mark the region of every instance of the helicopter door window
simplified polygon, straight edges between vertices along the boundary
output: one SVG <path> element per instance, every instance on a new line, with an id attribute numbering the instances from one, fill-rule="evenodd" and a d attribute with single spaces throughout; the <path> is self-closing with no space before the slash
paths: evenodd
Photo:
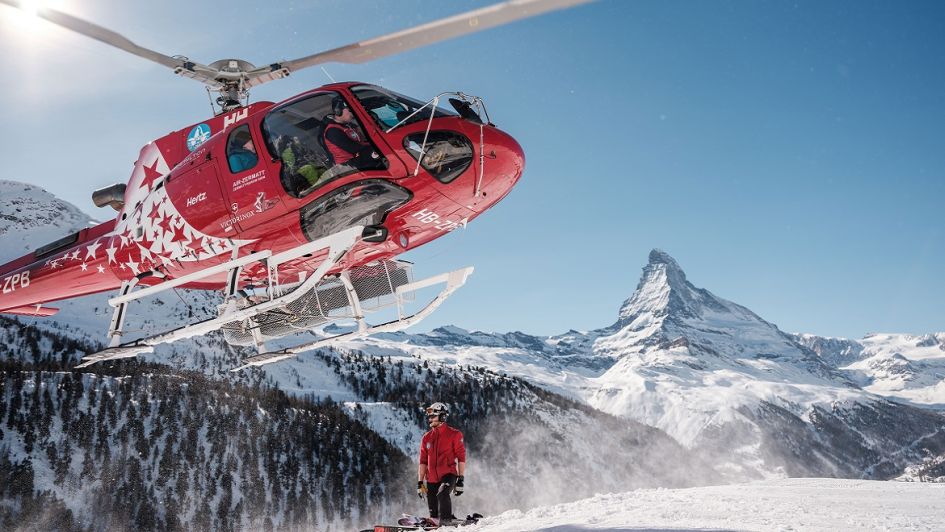
<path id="1" fill-rule="evenodd" d="M 239 173 L 252 168 L 258 163 L 258 156 L 249 129 L 248 125 L 237 127 L 230 135 L 227 144 L 227 159 L 231 173 Z"/>
<path id="2" fill-rule="evenodd" d="M 281 180 L 287 192 L 295 197 L 302 198 L 332 180 L 363 170 L 385 168 L 386 162 L 365 134 L 363 129 L 349 108 L 345 117 L 349 122 L 339 124 L 335 115 L 336 108 L 343 113 L 347 103 L 338 93 L 328 92 L 319 94 L 273 109 L 263 121 L 263 130 L 267 147 L 273 158 L 282 161 Z M 340 130 L 347 136 L 354 135 L 361 144 L 360 148 L 365 154 L 355 161 L 327 139 L 335 137 Z M 361 159 L 365 159 L 368 163 L 360 164 Z M 370 156 L 376 154 L 376 158 Z"/>

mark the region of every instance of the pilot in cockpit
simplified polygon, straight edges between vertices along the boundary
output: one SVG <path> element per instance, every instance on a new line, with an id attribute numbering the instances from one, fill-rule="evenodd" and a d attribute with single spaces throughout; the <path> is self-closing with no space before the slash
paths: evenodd
<path id="1" fill-rule="evenodd" d="M 325 127 L 324 134 L 325 145 L 332 157 L 335 165 L 344 165 L 361 170 L 380 168 L 384 167 L 380 155 L 369 142 L 365 140 L 356 125 L 354 114 L 342 97 L 336 96 L 332 101 L 332 110 L 333 114 L 328 116 L 328 121 Z"/>

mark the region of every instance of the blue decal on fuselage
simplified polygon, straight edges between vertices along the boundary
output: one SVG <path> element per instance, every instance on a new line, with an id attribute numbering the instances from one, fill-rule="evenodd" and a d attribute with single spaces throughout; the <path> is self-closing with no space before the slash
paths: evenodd
<path id="1" fill-rule="evenodd" d="M 211 135 L 211 128 L 205 123 L 201 123 L 192 129 L 187 138 L 187 146 L 189 151 L 192 152 L 203 143 L 209 139 Z"/>

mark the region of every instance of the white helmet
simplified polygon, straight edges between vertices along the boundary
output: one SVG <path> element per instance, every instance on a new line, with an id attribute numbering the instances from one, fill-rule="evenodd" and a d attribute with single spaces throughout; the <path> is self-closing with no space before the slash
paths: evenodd
<path id="1" fill-rule="evenodd" d="M 444 403 L 439 402 L 435 402 L 426 408 L 426 413 L 428 417 L 432 415 L 437 415 L 440 422 L 444 422 L 447 418 L 449 413 L 448 408 Z"/>

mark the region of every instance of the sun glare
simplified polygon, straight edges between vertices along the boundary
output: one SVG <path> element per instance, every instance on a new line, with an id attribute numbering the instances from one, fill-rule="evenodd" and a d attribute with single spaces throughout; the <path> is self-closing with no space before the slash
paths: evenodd
<path id="1" fill-rule="evenodd" d="M 49 8 L 54 9 L 58 9 L 63 2 L 54 0 L 19 0 L 17 10 L 2 8 L 2 12 L 0 16 L 7 16 L 14 27 L 20 35 L 32 39 L 42 36 L 51 24 L 41 19 L 40 15 L 44 9 Z"/>

